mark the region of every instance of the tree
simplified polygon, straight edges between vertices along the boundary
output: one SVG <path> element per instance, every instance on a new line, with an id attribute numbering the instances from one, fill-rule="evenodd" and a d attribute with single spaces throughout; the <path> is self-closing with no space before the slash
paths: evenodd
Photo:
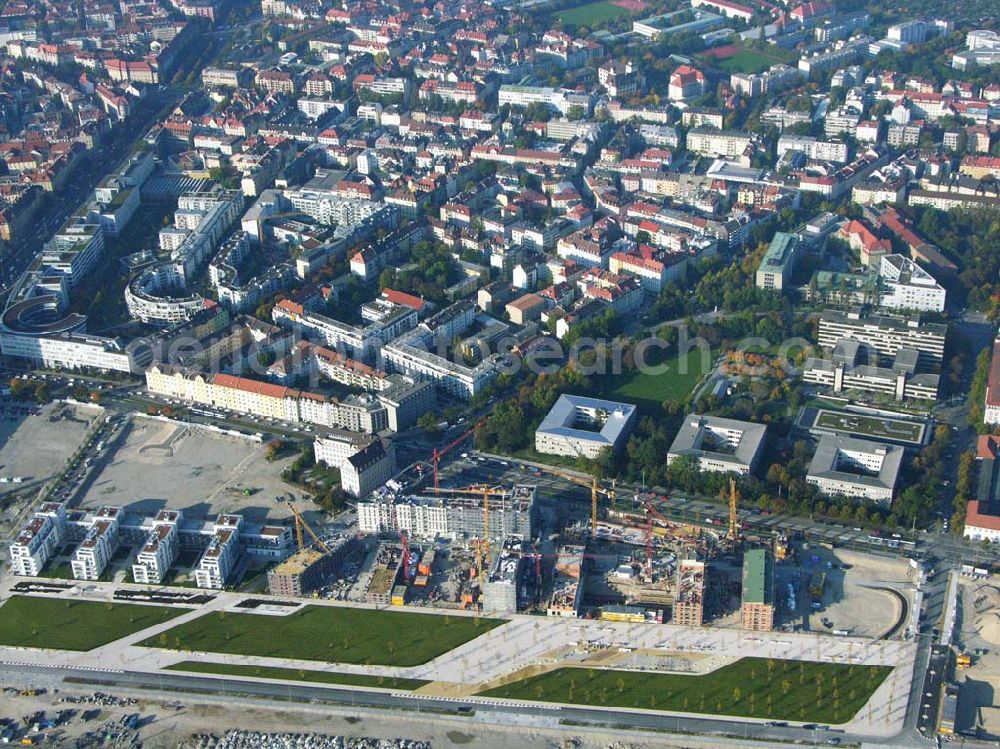
<path id="1" fill-rule="evenodd" d="M 417 419 L 417 426 L 425 432 L 429 436 L 433 436 L 439 434 L 440 432 L 436 415 L 432 412 L 426 412 Z"/>

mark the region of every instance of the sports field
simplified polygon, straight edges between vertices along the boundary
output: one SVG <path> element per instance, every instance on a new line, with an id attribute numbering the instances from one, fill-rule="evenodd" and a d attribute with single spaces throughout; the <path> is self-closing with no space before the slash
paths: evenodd
<path id="1" fill-rule="evenodd" d="M 420 665 L 502 624 L 504 620 L 326 606 L 307 606 L 292 614 L 280 617 L 269 615 L 217 612 L 186 622 L 139 644 L 143 646 L 181 650 L 296 659 L 336 663 L 397 666 L 402 667 Z"/>
<path id="2" fill-rule="evenodd" d="M 606 0 L 597 1 L 560 11 L 556 15 L 556 19 L 562 23 L 586 26 L 628 15 L 629 11 L 625 8 Z"/>
<path id="3" fill-rule="evenodd" d="M 479 696 L 607 707 L 656 709 L 668 711 L 839 724 L 847 722 L 861 709 L 892 669 L 888 667 L 745 658 L 711 673 L 701 676 L 580 668 L 562 668 L 484 692 Z"/>
<path id="4" fill-rule="evenodd" d="M 167 670 L 281 680 L 401 690 L 415 690 L 427 684 L 427 680 L 386 677 L 372 675 L 261 666 L 201 662 L 197 661 L 183 661 L 167 667 Z"/>
<path id="5" fill-rule="evenodd" d="M 759 73 L 782 61 L 755 50 L 744 49 L 719 62 L 718 66 L 729 73 Z"/>
<path id="6" fill-rule="evenodd" d="M 167 621 L 187 611 L 153 606 L 20 596 L 14 596 L 0 608 L 0 645 L 80 651 L 88 651 L 131 634 Z"/>
<path id="7" fill-rule="evenodd" d="M 684 359 L 673 354 L 662 366 L 662 372 L 644 373 L 637 370 L 614 378 L 613 384 L 606 397 L 611 399 L 634 403 L 646 410 L 658 411 L 664 401 L 682 402 L 689 396 L 702 377 L 710 371 L 719 352 L 713 350 L 705 360 L 700 349 L 692 349 Z"/>
<path id="8" fill-rule="evenodd" d="M 821 410 L 816 416 L 815 427 L 877 438 L 899 440 L 918 444 L 922 442 L 925 427 L 923 424 L 888 418 L 833 411 Z"/>

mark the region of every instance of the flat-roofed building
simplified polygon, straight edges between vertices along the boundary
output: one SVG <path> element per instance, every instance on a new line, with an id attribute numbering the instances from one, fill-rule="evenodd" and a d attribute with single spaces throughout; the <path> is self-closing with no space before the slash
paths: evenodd
<path id="1" fill-rule="evenodd" d="M 865 314 L 859 311 L 843 312 L 828 310 L 820 314 L 818 332 L 818 343 L 824 348 L 833 349 L 839 341 L 849 338 L 856 340 L 875 349 L 883 363 L 891 362 L 901 348 L 912 348 L 918 352 L 920 365 L 936 365 L 942 363 L 947 329 L 945 324 L 923 322 L 919 317 L 902 317 Z"/>
<path id="2" fill-rule="evenodd" d="M 745 552 L 742 573 L 741 627 L 752 631 L 772 631 L 774 624 L 774 579 L 773 560 L 766 549 L 753 549 Z"/>
<path id="3" fill-rule="evenodd" d="M 562 394 L 537 429 L 535 435 L 535 448 L 540 453 L 597 459 L 605 449 L 616 451 L 624 445 L 637 419 L 636 407 L 630 404 L 572 395 Z"/>
<path id="4" fill-rule="evenodd" d="M 239 529 L 243 518 L 238 515 L 220 515 L 214 524 L 213 532 L 195 570 L 195 580 L 198 588 L 223 589 L 235 565 L 239 551 Z"/>
<path id="5" fill-rule="evenodd" d="M 9 546 L 9 557 L 12 574 L 37 577 L 52 556 L 60 547 L 67 535 L 67 518 L 65 505 L 61 503 L 46 502 L 34 512 L 33 516 L 24 524 Z"/>
<path id="6" fill-rule="evenodd" d="M 118 517 L 121 512 L 120 508 L 105 506 L 98 511 L 83 540 L 76 549 L 71 560 L 71 567 L 74 579 L 92 581 L 99 580 L 119 545 Z"/>
<path id="7" fill-rule="evenodd" d="M 691 459 L 699 470 L 711 472 L 730 472 L 745 476 L 754 470 L 763 451 L 767 429 L 766 425 L 719 417 L 690 414 L 685 419 L 669 450 L 667 457 L 668 464 L 682 457 Z"/>
<path id="8" fill-rule="evenodd" d="M 889 444 L 837 435 L 826 434 L 821 437 L 807 473 L 806 482 L 816 485 L 823 494 L 863 498 L 885 504 L 892 500 L 900 471 L 904 452 L 903 448 Z"/>
<path id="9" fill-rule="evenodd" d="M 800 241 L 797 235 L 783 232 L 777 232 L 772 240 L 757 269 L 755 279 L 755 284 L 758 288 L 782 291 L 791 279 L 794 269 Z"/>
<path id="10" fill-rule="evenodd" d="M 178 524 L 182 517 L 181 511 L 160 511 L 155 519 L 153 528 L 133 562 L 132 569 L 134 583 L 154 585 L 162 583 L 171 567 L 175 562 L 179 553 L 179 539 Z"/>

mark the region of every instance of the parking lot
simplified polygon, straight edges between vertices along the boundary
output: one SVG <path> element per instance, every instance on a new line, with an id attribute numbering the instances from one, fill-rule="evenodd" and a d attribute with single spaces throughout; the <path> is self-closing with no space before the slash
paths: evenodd
<path id="1" fill-rule="evenodd" d="M 88 427 L 98 413 L 98 409 L 56 403 L 40 406 L 28 402 L 5 400 L 0 406 L 0 495 L 33 485 L 38 486 L 54 476 L 79 445 Z"/>
<path id="2" fill-rule="evenodd" d="M 130 511 L 147 514 L 166 508 L 184 510 L 190 517 L 206 517 L 225 512 L 240 513 L 252 521 L 289 516 L 284 502 L 290 495 L 299 500 L 303 493 L 281 481 L 281 471 L 294 459 L 294 455 L 272 461 L 266 460 L 264 445 L 243 438 L 218 434 L 188 426 L 137 417 L 133 418 L 118 441 L 97 458 L 92 477 L 81 498 L 79 507 L 95 508 L 107 503 L 123 506 Z"/>

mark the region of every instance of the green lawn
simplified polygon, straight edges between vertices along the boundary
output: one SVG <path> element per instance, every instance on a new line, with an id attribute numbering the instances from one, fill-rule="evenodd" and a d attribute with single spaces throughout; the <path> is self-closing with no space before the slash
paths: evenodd
<path id="1" fill-rule="evenodd" d="M 571 24 L 588 26 L 598 22 L 614 19 L 628 14 L 628 10 L 605 0 L 596 1 L 558 12 L 556 17 L 559 22 Z"/>
<path id="2" fill-rule="evenodd" d="M 759 73 L 780 62 L 780 60 L 757 50 L 744 49 L 730 57 L 718 62 L 718 67 L 730 73 Z"/>
<path id="3" fill-rule="evenodd" d="M 184 661 L 167 667 L 168 670 L 285 680 L 403 690 L 415 690 L 429 683 L 425 680 L 374 676 L 370 675 L 274 667 L 200 662 L 196 661 Z"/>
<path id="4" fill-rule="evenodd" d="M 861 709 L 892 669 L 888 667 L 745 658 L 709 674 L 701 676 L 576 668 L 563 668 L 484 692 L 480 696 L 608 707 L 656 709 L 670 711 L 839 724 L 847 722 Z"/>
<path id="5" fill-rule="evenodd" d="M 172 619 L 186 611 L 166 607 L 20 596 L 14 596 L 0 608 L 0 645 L 44 648 L 79 651 L 88 651 L 136 632 Z"/>
<path id="6" fill-rule="evenodd" d="M 647 374 L 635 371 L 617 377 L 607 396 L 611 399 L 634 403 L 646 410 L 659 411 L 661 404 L 668 400 L 678 402 L 685 401 L 702 377 L 710 370 L 718 354 L 717 350 L 712 351 L 708 361 L 708 369 L 704 369 L 700 349 L 694 348 L 682 359 L 672 354 L 664 365 L 666 371 L 656 374 Z"/>
<path id="7" fill-rule="evenodd" d="M 179 625 L 156 637 L 142 642 L 142 646 L 341 663 L 383 665 L 404 667 L 419 665 L 447 652 L 501 624 L 505 620 L 324 606 L 308 606 L 288 616 L 216 612 Z"/>

